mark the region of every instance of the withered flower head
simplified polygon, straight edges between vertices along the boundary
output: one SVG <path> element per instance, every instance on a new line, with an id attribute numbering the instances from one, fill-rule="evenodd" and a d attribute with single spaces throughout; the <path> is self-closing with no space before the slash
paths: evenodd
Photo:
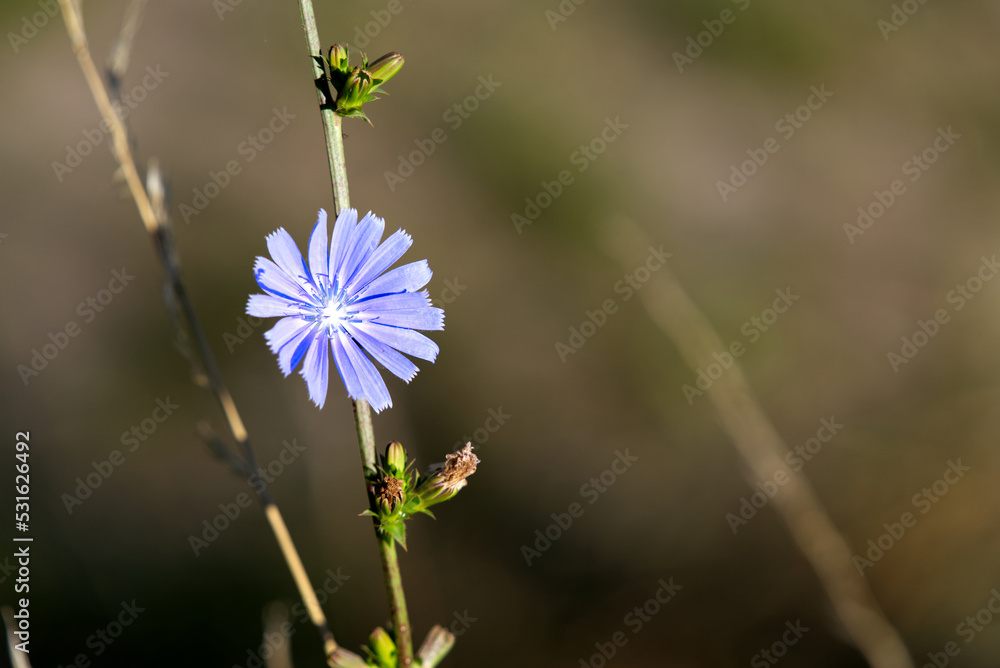
<path id="1" fill-rule="evenodd" d="M 440 474 L 446 485 L 455 485 L 460 483 L 464 484 L 466 478 L 474 474 L 480 459 L 473 453 L 471 443 L 467 443 L 462 449 L 454 453 L 446 455 L 446 461 Z"/>
<path id="2" fill-rule="evenodd" d="M 403 481 L 391 476 L 381 476 L 375 481 L 374 490 L 377 501 L 389 510 L 393 509 L 396 505 L 402 502 L 404 494 L 404 488 Z"/>
<path id="3" fill-rule="evenodd" d="M 446 455 L 446 461 L 432 466 L 425 481 L 421 486 L 433 491 L 431 497 L 437 502 L 450 498 L 467 484 L 465 479 L 474 473 L 480 460 L 473 452 L 471 443 L 467 443 L 462 449 L 454 453 Z"/>

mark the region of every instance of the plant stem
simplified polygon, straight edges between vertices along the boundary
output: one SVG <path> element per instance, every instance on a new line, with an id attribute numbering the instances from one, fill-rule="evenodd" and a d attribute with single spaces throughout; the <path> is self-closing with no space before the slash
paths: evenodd
<path id="1" fill-rule="evenodd" d="M 865 657 L 872 668 L 915 668 L 900 634 L 885 616 L 864 579 L 860 577 L 853 561 L 851 549 L 830 518 L 805 475 L 790 473 L 782 491 L 773 497 L 772 505 L 786 525 L 792 537 L 817 575 L 847 636 Z M 774 477 L 776 471 L 786 471 L 784 455 L 789 449 L 757 401 L 739 364 L 735 364 L 716 382 L 707 398 L 719 415 L 722 425 L 752 474 L 747 477 L 751 486 Z M 662 267 L 639 296 L 651 320 L 675 343 L 682 357 L 693 370 L 707 368 L 716 352 L 727 349 L 707 318 L 690 299 L 668 267 Z M 608 251 L 625 266 L 632 266 L 632 259 L 626 240 L 643 249 L 650 242 L 639 227 L 621 218 L 607 241 Z"/>
<path id="2" fill-rule="evenodd" d="M 111 98 L 91 55 L 78 0 L 59 0 L 72 47 L 99 110 L 110 131 L 114 156 L 120 167 L 141 219 L 155 247 L 173 293 L 183 312 L 208 376 L 209 387 L 220 405 L 232 435 L 239 445 L 248 471 L 256 471 L 258 467 L 247 431 L 221 373 L 219 366 L 182 281 L 177 266 L 171 259 L 172 251 L 164 225 L 165 217 L 158 216 L 148 191 L 141 181 L 131 150 L 126 128 L 114 110 Z M 279 509 L 265 486 L 260 488 L 258 492 L 266 516 L 313 623 L 321 635 L 328 659 L 353 656 L 337 645 Z M 115 76 L 120 77 L 123 71 L 116 71 Z"/>
<path id="3" fill-rule="evenodd" d="M 336 114 L 332 107 L 333 100 L 326 99 L 322 91 L 317 89 L 322 119 L 326 137 L 327 151 L 335 204 L 335 211 L 338 215 L 341 210 L 350 207 L 346 166 L 341 128 L 342 117 Z M 315 56 L 322 58 L 322 47 L 316 22 L 315 14 L 311 0 L 299 0 L 300 12 L 310 57 Z M 315 80 L 325 79 L 326 75 L 323 66 L 311 60 Z"/>
<path id="4" fill-rule="evenodd" d="M 390 610 L 393 622 L 397 649 L 398 665 L 405 668 L 412 665 L 413 652 L 412 645 L 412 635 L 395 544 L 393 538 L 378 538 L 379 551 L 382 562 L 382 567 L 385 585 L 390 598 Z"/>
<path id="5" fill-rule="evenodd" d="M 412 638 L 399 564 L 394 542 L 380 537 L 376 534 L 387 593 L 389 599 L 397 649 L 398 666 L 406 668 L 412 665 L 413 657 Z M 333 100 L 328 99 L 319 85 L 317 92 L 325 134 L 335 208 L 337 215 L 350 204 L 342 130 L 342 118 L 334 112 L 332 106 Z M 367 401 L 360 399 L 355 401 L 353 407 L 364 476 L 370 506 L 374 511 L 374 498 L 369 479 L 376 470 L 376 459 L 373 428 L 370 407 Z M 326 75 L 324 67 L 311 58 L 323 54 L 315 14 L 311 0 L 299 0 L 301 18 L 315 80 L 322 80 Z"/>

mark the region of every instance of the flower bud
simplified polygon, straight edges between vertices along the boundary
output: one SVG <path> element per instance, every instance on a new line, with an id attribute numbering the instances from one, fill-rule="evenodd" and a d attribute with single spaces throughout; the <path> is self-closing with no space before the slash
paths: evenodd
<path id="1" fill-rule="evenodd" d="M 401 54 L 393 52 L 385 55 L 381 57 L 369 65 L 366 69 L 373 79 L 378 83 L 387 81 L 395 75 L 402 67 L 404 63 L 404 59 Z"/>
<path id="2" fill-rule="evenodd" d="M 348 64 L 349 58 L 348 50 L 346 46 L 340 44 L 336 44 L 329 48 L 328 60 L 331 70 L 347 73 L 350 69 Z"/>
<path id="3" fill-rule="evenodd" d="M 382 627 L 378 627 L 371 633 L 366 651 L 369 656 L 370 662 L 374 662 L 374 665 L 387 668 L 396 666 L 396 647 L 391 637 Z"/>
<path id="4" fill-rule="evenodd" d="M 368 100 L 369 92 L 372 85 L 372 80 L 370 75 L 359 67 L 355 67 L 347 78 L 337 97 L 337 110 L 341 112 L 349 112 L 353 110 L 360 110 L 361 106 Z"/>
<path id="5" fill-rule="evenodd" d="M 406 453 L 401 443 L 397 442 L 390 442 L 386 448 L 385 461 L 387 470 L 394 475 L 401 475 L 404 471 L 406 467 Z"/>

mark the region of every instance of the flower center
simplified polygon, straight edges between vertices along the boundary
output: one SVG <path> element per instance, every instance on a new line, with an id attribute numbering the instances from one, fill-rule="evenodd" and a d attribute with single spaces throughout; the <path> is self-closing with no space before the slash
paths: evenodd
<path id="1" fill-rule="evenodd" d="M 340 299 L 332 298 L 322 309 L 319 314 L 320 320 L 323 326 L 330 332 L 336 331 L 340 326 L 343 321 L 347 320 L 347 312 L 344 304 Z"/>

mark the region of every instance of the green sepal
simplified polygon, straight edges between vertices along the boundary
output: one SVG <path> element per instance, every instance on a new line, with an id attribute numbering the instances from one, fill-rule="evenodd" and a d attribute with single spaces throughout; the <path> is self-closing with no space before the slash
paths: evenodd
<path id="1" fill-rule="evenodd" d="M 360 109 L 356 109 L 345 111 L 338 110 L 335 112 L 339 115 L 343 117 L 359 117 L 373 127 L 373 123 L 368 118 Z"/>
<path id="2" fill-rule="evenodd" d="M 395 540 L 404 550 L 407 550 L 406 544 L 405 525 L 402 519 L 380 525 L 378 529 L 390 540 Z"/>

